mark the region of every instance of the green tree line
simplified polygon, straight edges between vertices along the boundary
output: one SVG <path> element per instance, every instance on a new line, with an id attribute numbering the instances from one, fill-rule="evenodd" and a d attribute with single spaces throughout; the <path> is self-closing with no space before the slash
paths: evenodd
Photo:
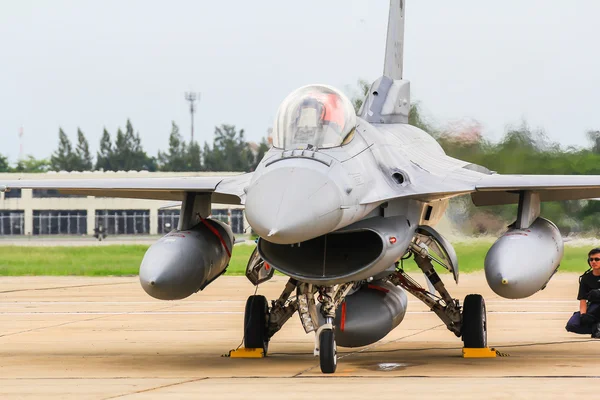
<path id="1" fill-rule="evenodd" d="M 0 172 L 90 171 L 94 170 L 113 171 L 143 170 L 152 171 L 235 171 L 246 172 L 253 171 L 269 148 L 265 137 L 258 145 L 245 141 L 244 130 L 237 130 L 235 126 L 224 124 L 215 128 L 212 146 L 205 142 L 203 148 L 196 142 L 186 142 L 181 134 L 176 123 L 172 122 L 167 151 L 158 151 L 157 157 L 149 156 L 142 146 L 140 135 L 136 133 L 130 120 L 126 120 L 125 129 L 119 128 L 113 138 L 105 128 L 100 140 L 99 149 L 95 157 L 91 153 L 89 143 L 81 129 L 77 128 L 77 141 L 74 145 L 61 127 L 58 132 L 58 147 L 49 158 L 39 159 L 29 156 L 12 166 L 6 157 L 0 154 Z"/>

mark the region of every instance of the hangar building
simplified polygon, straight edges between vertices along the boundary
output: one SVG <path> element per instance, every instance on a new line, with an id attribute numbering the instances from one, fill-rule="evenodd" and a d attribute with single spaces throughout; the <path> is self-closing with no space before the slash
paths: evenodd
<path id="1" fill-rule="evenodd" d="M 170 202 L 164 201 L 137 199 L 108 198 L 91 196 L 65 195 L 53 190 L 23 189 L 0 193 L 0 236 L 31 235 L 93 235 L 96 227 L 102 226 L 108 235 L 157 235 L 164 234 L 177 227 L 179 216 L 179 207 Z M 240 173 L 222 172 L 193 173 L 171 172 L 104 172 L 54 172 L 30 174 L 16 173 L 0 173 L 0 180 L 33 179 L 86 179 L 128 178 L 236 175 Z M 242 234 L 248 226 L 242 206 L 212 204 L 212 216 L 230 225 L 234 233 Z"/>

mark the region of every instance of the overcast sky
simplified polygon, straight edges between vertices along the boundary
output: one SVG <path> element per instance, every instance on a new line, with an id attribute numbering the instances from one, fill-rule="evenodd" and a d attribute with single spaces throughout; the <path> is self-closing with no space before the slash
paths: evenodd
<path id="1" fill-rule="evenodd" d="M 43 158 L 56 149 L 59 125 L 74 141 L 78 125 L 84 131 L 95 154 L 104 126 L 113 135 L 130 118 L 149 155 L 166 148 L 172 119 L 179 125 L 184 136 L 189 139 L 190 119 L 184 91 L 202 92 L 196 116 L 196 139 L 212 142 L 215 124 L 228 123 L 244 129 L 249 140 L 259 141 L 272 125 L 280 101 L 295 88 L 310 83 L 327 83 L 351 94 L 359 77 L 371 81 L 381 76 L 389 1 L 385 0 L 221 1 L 106 1 L 56 0 L 48 1 L 4 0 L 0 2 L 0 152 L 15 161 L 19 154 L 19 127 L 24 126 L 24 153 Z M 467 117 L 480 121 L 488 138 L 500 139 L 507 124 L 519 124 L 524 118 L 532 127 L 543 128 L 551 139 L 566 145 L 587 145 L 585 130 L 600 129 L 600 61 L 598 17 L 600 13 L 600 1 L 506 0 L 502 1 L 460 0 L 406 0 L 405 78 L 411 81 L 413 98 L 421 102 L 427 115 L 440 127 Z"/>

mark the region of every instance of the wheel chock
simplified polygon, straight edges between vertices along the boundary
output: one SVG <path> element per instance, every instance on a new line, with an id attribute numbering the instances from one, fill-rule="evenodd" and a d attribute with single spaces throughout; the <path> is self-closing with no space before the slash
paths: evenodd
<path id="1" fill-rule="evenodd" d="M 227 356 L 231 358 L 262 358 L 266 355 L 264 355 L 264 350 L 261 348 L 242 348 L 235 350 L 231 350 Z"/>
<path id="2" fill-rule="evenodd" d="M 462 354 L 463 358 L 495 358 L 497 355 L 497 351 L 493 348 L 462 348 Z"/>

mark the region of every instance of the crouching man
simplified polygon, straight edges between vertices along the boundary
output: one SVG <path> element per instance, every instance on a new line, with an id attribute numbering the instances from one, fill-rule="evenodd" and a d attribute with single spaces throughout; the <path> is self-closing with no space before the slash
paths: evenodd
<path id="1" fill-rule="evenodd" d="M 579 289 L 577 299 L 580 300 L 580 311 L 573 314 L 566 326 L 566 331 L 582 334 L 591 334 L 591 338 L 600 338 L 600 248 L 594 248 L 588 254 L 588 264 L 591 268 L 579 278 Z"/>

